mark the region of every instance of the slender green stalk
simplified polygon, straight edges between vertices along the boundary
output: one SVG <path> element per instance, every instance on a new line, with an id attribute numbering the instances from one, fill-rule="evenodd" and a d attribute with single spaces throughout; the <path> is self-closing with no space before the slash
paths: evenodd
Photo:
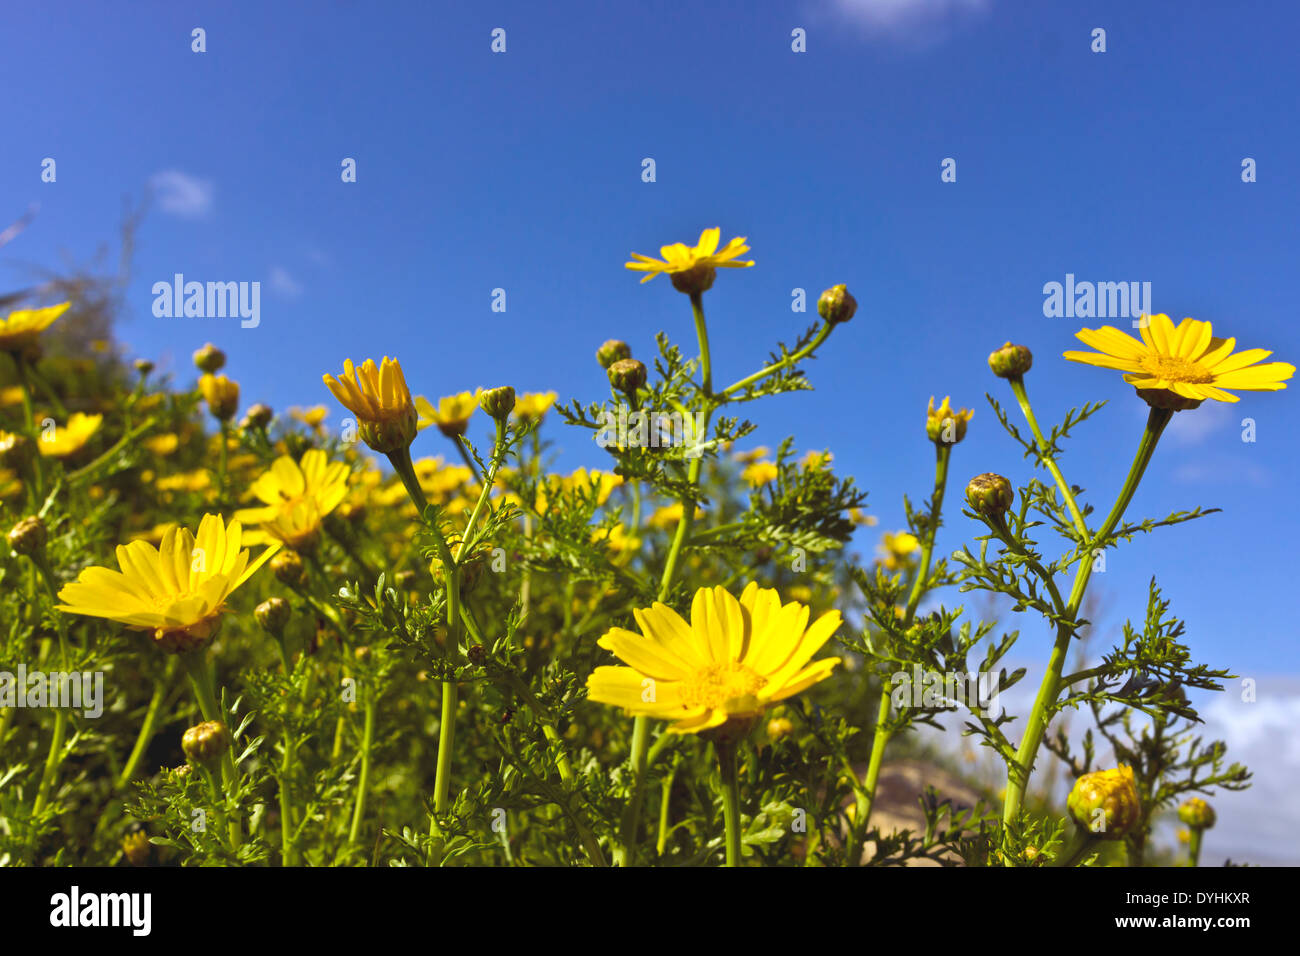
<path id="1" fill-rule="evenodd" d="M 155 734 L 159 715 L 166 698 L 173 666 L 169 664 L 165 679 L 154 682 L 154 689 L 135 743 L 127 762 L 117 779 L 116 789 L 120 790 L 125 789 L 136 773 L 147 749 Z"/>
<path id="2" fill-rule="evenodd" d="M 667 841 L 670 830 L 669 817 L 672 789 L 676 772 L 676 763 L 669 770 L 668 775 L 664 778 L 661 796 L 658 836 L 656 844 L 656 851 L 658 856 L 662 857 L 666 850 Z"/>
<path id="3" fill-rule="evenodd" d="M 724 812 L 726 859 L 725 866 L 730 867 L 740 866 L 741 861 L 741 828 L 737 759 L 737 748 L 735 742 L 718 742 L 716 749 L 720 772 L 720 794 L 722 799 Z"/>
<path id="4" fill-rule="evenodd" d="M 1198 827 L 1191 827 L 1189 831 L 1188 851 L 1189 855 L 1188 865 L 1192 867 L 1199 867 L 1199 861 L 1202 847 L 1203 829 Z"/>
<path id="5" fill-rule="evenodd" d="M 1072 867 L 1076 866 L 1095 850 L 1097 846 L 1101 841 L 1096 835 L 1084 830 L 1078 830 L 1071 844 L 1065 848 L 1052 863 L 1052 867 Z"/>
<path id="6" fill-rule="evenodd" d="M 1136 454 L 1124 484 L 1106 520 L 1081 551 L 1081 556 L 1073 585 L 1043 678 L 1025 727 L 1025 732 L 1013 762 L 1009 767 L 1003 818 L 1004 825 L 1009 825 L 1018 817 L 1037 753 L 1061 689 L 1061 680 L 1070 642 L 1077 626 L 1075 622 L 1094 566 L 1090 554 L 1097 545 L 1102 545 L 1118 525 L 1140 483 L 1162 433 L 1172 417 L 1172 411 L 1152 407 Z"/>
<path id="7" fill-rule="evenodd" d="M 829 336 L 834 327 L 832 323 L 824 323 L 807 345 L 776 362 L 738 381 L 721 392 L 719 397 L 725 400 L 732 398 L 738 393 L 756 384 L 765 378 L 781 370 L 792 366 L 814 352 Z"/>
<path id="8" fill-rule="evenodd" d="M 181 657 L 202 715 L 206 721 L 225 721 L 224 714 L 217 700 L 213 670 L 205 650 L 184 652 Z M 228 797 L 234 796 L 238 779 L 238 771 L 231 751 L 227 750 L 223 758 L 221 772 L 223 786 Z M 242 826 L 237 812 L 231 812 L 228 823 L 229 836 L 233 848 L 238 848 L 242 841 Z"/>
<path id="9" fill-rule="evenodd" d="M 1037 422 L 1027 395 L 1022 377 L 1012 377 L 1009 383 L 1035 439 L 1040 458 L 1052 476 L 1062 496 L 1071 515 L 1072 521 L 1082 540 L 1087 540 L 1089 534 L 1082 514 L 1070 486 L 1066 481 Z"/>
<path id="10" fill-rule="evenodd" d="M 375 689 L 366 687 L 366 701 L 364 707 L 364 724 L 362 746 L 362 759 L 349 838 L 349 843 L 355 846 L 359 837 L 361 821 L 364 815 L 367 791 L 369 783 L 377 696 Z M 438 759 L 441 763 L 441 747 Z"/>
<path id="11" fill-rule="evenodd" d="M 891 710 L 891 685 L 886 678 L 882 683 L 882 687 L 871 753 L 863 784 L 856 796 L 854 819 L 850 832 L 849 851 L 845 857 L 845 865 L 851 865 L 854 860 L 853 849 L 859 846 L 868 829 L 885 750 L 893 734 L 886 726 Z M 923 535 L 920 560 L 905 607 L 902 626 L 905 630 L 913 621 L 928 580 L 936 537 L 941 518 L 952 445 L 942 442 L 935 442 L 936 458 L 932 506 Z"/>
<path id="12" fill-rule="evenodd" d="M 628 866 L 634 861 L 635 847 L 644 797 L 647 749 L 649 745 L 648 718 L 640 714 L 634 718 L 630 760 L 633 771 L 633 792 L 620 829 L 620 842 L 613 853 L 615 865 Z M 666 557 L 658 594 L 658 601 L 666 602 L 670 594 L 680 558 L 694 522 L 694 500 L 689 494 L 678 499 L 683 511 Z M 703 427 L 698 438 L 706 436 L 715 405 L 712 396 L 712 368 L 706 322 L 702 306 L 702 293 L 693 293 L 690 297 L 701 355 L 702 382 L 701 387 L 704 403 Z M 698 486 L 703 464 L 703 456 L 692 458 L 687 471 L 687 482 L 692 489 Z"/>

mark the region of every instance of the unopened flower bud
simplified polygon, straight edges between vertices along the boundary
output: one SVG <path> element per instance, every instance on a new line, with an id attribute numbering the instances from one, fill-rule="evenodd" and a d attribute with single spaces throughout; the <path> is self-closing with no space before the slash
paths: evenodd
<path id="1" fill-rule="evenodd" d="M 1076 782 L 1068 797 L 1067 804 L 1070 815 L 1081 828 L 1104 840 L 1120 840 L 1138 823 L 1141 807 L 1132 769 L 1125 765 L 1114 769 L 1099 771 L 1083 775 Z"/>
<path id="2" fill-rule="evenodd" d="M 926 432 L 929 439 L 937 444 L 951 445 L 962 441 L 966 435 L 968 423 L 973 416 L 973 411 L 968 409 L 953 409 L 950 405 L 949 397 L 946 396 L 939 408 L 935 409 L 933 396 L 931 397 L 927 412 Z"/>
<path id="3" fill-rule="evenodd" d="M 358 424 L 357 431 L 363 442 L 374 451 L 387 455 L 402 451 L 410 446 L 418 432 L 418 416 L 414 406 L 401 410 L 397 417 L 381 420 L 362 419 Z"/>
<path id="4" fill-rule="evenodd" d="M 223 375 L 217 376 L 206 374 L 200 378 L 199 386 L 211 414 L 220 421 L 229 421 L 237 410 L 239 398 L 239 385 Z"/>
<path id="5" fill-rule="evenodd" d="M 288 623 L 292 614 L 290 604 L 281 597 L 272 597 L 258 605 L 254 611 L 254 616 L 261 627 L 274 636 L 279 637 Z"/>
<path id="6" fill-rule="evenodd" d="M 479 406 L 492 418 L 503 421 L 508 418 L 515 405 L 516 397 L 514 388 L 510 386 L 503 386 L 484 390 L 479 397 Z"/>
<path id="7" fill-rule="evenodd" d="M 40 554 L 44 549 L 47 539 L 47 531 L 44 523 L 38 516 L 29 516 L 18 521 L 9 532 L 7 537 L 8 543 L 12 550 L 18 554 L 30 556 Z"/>
<path id="8" fill-rule="evenodd" d="M 148 864 L 151 851 L 151 846 L 147 833 L 142 830 L 124 836 L 121 843 L 123 853 L 130 865 L 137 867 L 142 867 Z"/>
<path id="9" fill-rule="evenodd" d="M 769 738 L 773 743 L 793 733 L 794 729 L 794 725 L 790 719 L 783 717 L 774 717 L 767 723 L 767 734 Z"/>
<path id="10" fill-rule="evenodd" d="M 187 758 L 194 764 L 211 767 L 231 748 L 232 738 L 228 728 L 222 721 L 205 721 L 186 730 L 182 739 L 182 748 Z"/>
<path id="11" fill-rule="evenodd" d="M 226 356 L 224 352 L 217 348 L 211 343 L 207 343 L 193 353 L 193 361 L 197 368 L 203 372 L 210 374 L 215 373 L 226 365 Z"/>
<path id="12" fill-rule="evenodd" d="M 155 368 L 155 363 L 150 360 L 141 358 L 134 361 L 134 366 L 137 372 L 143 377 L 147 377 Z"/>
<path id="13" fill-rule="evenodd" d="M 857 303 L 844 284 L 839 284 L 825 290 L 821 295 L 818 301 L 818 313 L 827 322 L 833 325 L 849 321 L 856 313 Z"/>
<path id="14" fill-rule="evenodd" d="M 975 512 L 981 515 L 992 517 L 1004 514 L 1014 501 L 1014 494 L 1010 481 L 1003 476 L 993 473 L 985 473 L 976 476 L 969 481 L 966 491 L 967 501 Z"/>
<path id="15" fill-rule="evenodd" d="M 305 570 L 301 556 L 297 552 L 290 550 L 283 550 L 272 558 L 270 562 L 270 567 L 275 577 L 282 583 L 292 588 L 298 588 L 305 579 Z"/>
<path id="16" fill-rule="evenodd" d="M 645 365 L 637 359 L 620 359 L 608 367 L 607 372 L 610 383 L 615 389 L 633 397 L 639 388 L 645 385 L 647 377 L 647 370 Z"/>
<path id="17" fill-rule="evenodd" d="M 477 666 L 482 666 L 486 658 L 486 650 L 483 644 L 475 643 L 468 648 L 467 653 L 467 657 L 471 663 Z"/>
<path id="18" fill-rule="evenodd" d="M 1031 368 L 1033 359 L 1031 351 L 1026 347 L 1008 342 L 990 354 L 988 360 L 989 365 L 994 374 L 1001 378 L 1012 379 L 1021 377 Z"/>
<path id="19" fill-rule="evenodd" d="M 607 369 L 617 361 L 631 358 L 631 350 L 627 343 L 620 340 L 611 339 L 602 344 L 596 353 L 598 361 L 603 369 Z"/>
<path id="20" fill-rule="evenodd" d="M 273 410 L 264 403 L 256 403 L 248 408 L 241 422 L 243 428 L 265 429 L 273 417 Z"/>
<path id="21" fill-rule="evenodd" d="M 16 433 L 0 430 L 0 467 L 17 470 L 27 465 L 32 459 L 34 450 L 31 442 L 24 436 Z"/>
<path id="22" fill-rule="evenodd" d="M 1212 828 L 1216 824 L 1217 816 L 1214 810 L 1202 797 L 1191 797 L 1178 808 L 1179 821 L 1194 830 L 1204 830 Z"/>

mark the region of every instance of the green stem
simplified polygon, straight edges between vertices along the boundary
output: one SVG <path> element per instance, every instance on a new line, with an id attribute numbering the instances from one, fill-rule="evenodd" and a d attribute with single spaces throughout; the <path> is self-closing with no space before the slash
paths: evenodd
<path id="1" fill-rule="evenodd" d="M 1066 481 L 1037 422 L 1027 395 L 1022 377 L 1012 377 L 1009 383 L 1035 439 L 1039 458 L 1052 476 L 1065 502 L 1081 541 L 1088 539 L 1089 535 L 1084 519 L 1070 486 Z"/>
<path id="2" fill-rule="evenodd" d="M 716 747 L 720 773 L 720 793 L 723 803 L 725 831 L 726 867 L 738 867 L 741 862 L 741 831 L 737 759 L 737 749 L 734 742 L 719 742 Z"/>
<path id="3" fill-rule="evenodd" d="M 657 855 L 662 857 L 665 853 L 668 836 L 670 831 L 669 822 L 669 815 L 672 789 L 676 772 L 676 764 L 674 763 L 664 780 L 662 789 L 658 833 L 656 848 Z"/>
<path id="4" fill-rule="evenodd" d="M 862 787 L 856 797 L 855 813 L 844 865 L 851 865 L 854 860 L 854 849 L 860 845 L 868 829 L 885 750 L 893 734 L 886 726 L 891 710 L 891 686 L 887 678 L 883 681 L 870 758 Z M 935 442 L 936 456 L 934 484 L 930 511 L 923 534 L 921 557 L 906 604 L 902 626 L 904 630 L 911 626 L 919 603 L 926 590 L 936 537 L 941 518 L 952 446 L 943 442 Z"/>
<path id="5" fill-rule="evenodd" d="M 353 816 L 349 836 L 349 844 L 356 845 L 359 835 L 361 821 L 364 815 L 367 791 L 369 781 L 373 740 L 377 692 L 371 688 L 366 688 L 366 702 L 364 708 L 364 724 L 362 746 L 362 759 Z"/>
<path id="6" fill-rule="evenodd" d="M 144 756 L 145 752 L 155 733 L 158 718 L 167 695 L 172 669 L 170 663 L 166 673 L 166 679 L 155 681 L 153 693 L 137 738 L 128 760 L 116 782 L 116 789 L 123 790 L 134 777 Z"/>
<path id="7" fill-rule="evenodd" d="M 182 653 L 181 658 L 204 720 L 225 722 L 224 716 L 217 699 L 213 669 L 205 651 L 201 650 Z M 223 757 L 221 771 L 222 782 L 227 796 L 231 798 L 235 796 L 238 771 L 231 751 L 227 750 Z M 237 849 L 242 841 L 241 823 L 237 812 L 231 812 L 228 825 L 231 846 Z"/>
<path id="8" fill-rule="evenodd" d="M 830 323 L 824 323 L 811 341 L 804 347 L 786 356 L 782 359 L 734 383 L 719 394 L 720 399 L 729 400 L 739 392 L 757 383 L 763 379 L 785 368 L 792 366 L 814 352 L 829 336 L 834 326 Z"/>
<path id="9" fill-rule="evenodd" d="M 1189 841 L 1188 845 L 1189 859 L 1188 865 L 1192 867 L 1198 867 L 1201 853 L 1203 833 L 1203 829 L 1198 827 L 1189 828 Z"/>
<path id="10" fill-rule="evenodd" d="M 1120 522 L 1146 470 L 1162 432 L 1172 417 L 1172 411 L 1153 407 L 1133 462 L 1121 491 L 1104 523 L 1085 544 L 1063 618 L 1059 623 L 1051 655 L 1013 763 L 1008 766 L 1008 778 L 1003 816 L 1004 826 L 1013 823 L 1021 811 L 1024 795 L 1037 753 L 1061 689 L 1061 679 L 1071 639 L 1077 626 L 1075 620 L 1082 603 L 1094 564 L 1088 555 L 1098 543 L 1102 544 Z"/>

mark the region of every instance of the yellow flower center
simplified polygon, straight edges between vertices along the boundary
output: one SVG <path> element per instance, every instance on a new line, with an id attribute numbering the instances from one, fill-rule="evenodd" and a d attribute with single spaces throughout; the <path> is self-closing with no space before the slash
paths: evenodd
<path id="1" fill-rule="evenodd" d="M 1184 358 L 1151 352 L 1142 360 L 1143 368 L 1153 376 L 1172 382 L 1205 384 L 1213 382 L 1215 376 L 1195 362 Z"/>
<path id="2" fill-rule="evenodd" d="M 698 670 L 682 684 L 682 700 L 687 706 L 738 711 L 756 711 L 760 709 L 755 695 L 767 682 L 766 678 L 742 664 L 733 662 L 726 664 L 712 664 Z"/>

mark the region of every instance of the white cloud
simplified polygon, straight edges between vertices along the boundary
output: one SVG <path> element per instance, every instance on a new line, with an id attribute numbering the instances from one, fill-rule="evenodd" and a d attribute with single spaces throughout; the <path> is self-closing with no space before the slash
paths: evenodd
<path id="1" fill-rule="evenodd" d="M 991 0 L 831 0 L 831 7 L 840 17 L 857 23 L 871 32 L 904 32 L 958 15 L 980 13 L 988 9 Z"/>
<path id="2" fill-rule="evenodd" d="M 212 182 L 175 170 L 167 170 L 155 174 L 149 181 L 155 199 L 163 212 L 182 218 L 191 219 L 202 219 L 212 210 L 215 188 Z"/>
<path id="3" fill-rule="evenodd" d="M 1182 445 L 1198 445 L 1214 434 L 1226 428 L 1235 418 L 1227 403 L 1208 401 L 1197 409 L 1175 414 L 1167 429 L 1167 437 Z"/>
<path id="4" fill-rule="evenodd" d="M 286 269 L 276 264 L 269 271 L 268 284 L 273 291 L 287 298 L 295 298 L 302 293 L 303 287 Z"/>

